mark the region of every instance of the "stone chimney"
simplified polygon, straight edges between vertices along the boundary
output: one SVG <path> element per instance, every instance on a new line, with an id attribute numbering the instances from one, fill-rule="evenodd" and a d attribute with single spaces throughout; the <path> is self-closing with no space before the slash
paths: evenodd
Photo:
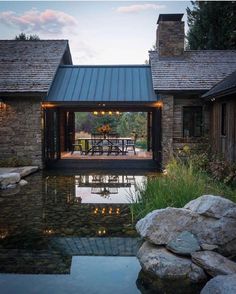
<path id="1" fill-rule="evenodd" d="M 159 56 L 164 57 L 179 56 L 183 54 L 184 48 L 184 36 L 185 38 L 184 29 L 184 23 L 182 20 L 183 14 L 160 14 L 157 23 L 158 25 L 156 33 L 156 46 L 158 53 L 159 51 Z"/>

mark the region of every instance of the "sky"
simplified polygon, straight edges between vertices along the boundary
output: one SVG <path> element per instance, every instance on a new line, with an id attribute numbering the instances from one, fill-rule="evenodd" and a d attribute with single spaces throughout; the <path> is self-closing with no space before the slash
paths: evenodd
<path id="1" fill-rule="evenodd" d="M 0 39 L 12 39 L 21 32 L 28 34 L 36 34 L 42 39 L 68 39 L 72 57 L 73 64 L 143 64 L 148 58 L 148 51 L 155 42 L 156 22 L 160 13 L 185 13 L 183 20 L 186 20 L 186 8 L 191 6 L 190 1 L 80 1 L 0 1 Z"/>

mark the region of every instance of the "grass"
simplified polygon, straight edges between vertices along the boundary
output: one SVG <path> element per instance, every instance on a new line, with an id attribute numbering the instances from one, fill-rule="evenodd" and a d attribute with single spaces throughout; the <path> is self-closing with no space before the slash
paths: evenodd
<path id="1" fill-rule="evenodd" d="M 154 178 L 148 178 L 141 186 L 137 186 L 136 197 L 137 201 L 131 205 L 131 211 L 134 219 L 139 219 L 143 217 L 148 213 L 156 209 L 171 207 L 182 207 L 190 201 L 202 195 L 207 194 L 219 195 L 230 199 L 236 202 L 236 189 L 214 180 L 206 173 L 195 168 L 191 161 L 186 164 L 176 160 L 173 160 L 167 167 L 166 173 Z"/>

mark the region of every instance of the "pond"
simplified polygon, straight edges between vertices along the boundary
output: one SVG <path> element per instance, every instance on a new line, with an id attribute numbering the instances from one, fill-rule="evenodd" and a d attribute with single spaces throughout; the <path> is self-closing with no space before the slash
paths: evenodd
<path id="1" fill-rule="evenodd" d="M 135 199 L 135 186 L 141 184 L 148 175 L 96 173 L 72 174 L 62 174 L 51 171 L 35 173 L 27 178 L 28 184 L 19 190 L 2 191 L 0 197 L 0 277 L 1 293 L 114 293 L 141 293 L 136 283 L 141 268 L 135 256 L 141 242 L 135 231 L 129 207 L 131 201 Z"/>

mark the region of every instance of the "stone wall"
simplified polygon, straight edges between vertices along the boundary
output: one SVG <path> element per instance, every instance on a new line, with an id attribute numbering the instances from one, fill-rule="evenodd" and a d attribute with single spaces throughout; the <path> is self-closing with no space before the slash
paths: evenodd
<path id="1" fill-rule="evenodd" d="M 203 101 L 197 96 L 186 96 L 178 97 L 170 95 L 161 95 L 161 99 L 163 103 L 162 114 L 162 162 L 164 167 L 174 154 L 176 155 L 186 144 L 192 149 L 198 149 L 205 145 L 203 143 L 209 132 L 209 122 L 210 116 L 209 107 L 203 103 Z M 183 106 L 203 106 L 203 137 L 197 138 L 183 138 Z"/>
<path id="2" fill-rule="evenodd" d="M 166 57 L 170 56 L 172 57 L 182 55 L 184 50 L 184 36 L 185 38 L 184 29 L 184 22 L 182 21 L 160 21 L 157 29 L 156 36 L 156 46 L 160 56 Z"/>
<path id="3" fill-rule="evenodd" d="M 162 163 L 164 167 L 165 165 L 173 155 L 173 133 L 174 109 L 174 99 L 172 95 L 163 95 L 162 94 L 161 99 L 163 103 L 162 114 Z"/>
<path id="4" fill-rule="evenodd" d="M 43 167 L 42 160 L 42 146 L 43 142 L 42 129 L 42 117 L 41 102 L 39 98 L 27 98 L 17 97 L 15 98 L 9 98 L 6 102 L 6 109 L 0 111 L 0 126 L 1 130 L 0 135 L 0 160 L 5 160 L 15 158 L 27 164 L 36 165 L 41 168 Z"/>

